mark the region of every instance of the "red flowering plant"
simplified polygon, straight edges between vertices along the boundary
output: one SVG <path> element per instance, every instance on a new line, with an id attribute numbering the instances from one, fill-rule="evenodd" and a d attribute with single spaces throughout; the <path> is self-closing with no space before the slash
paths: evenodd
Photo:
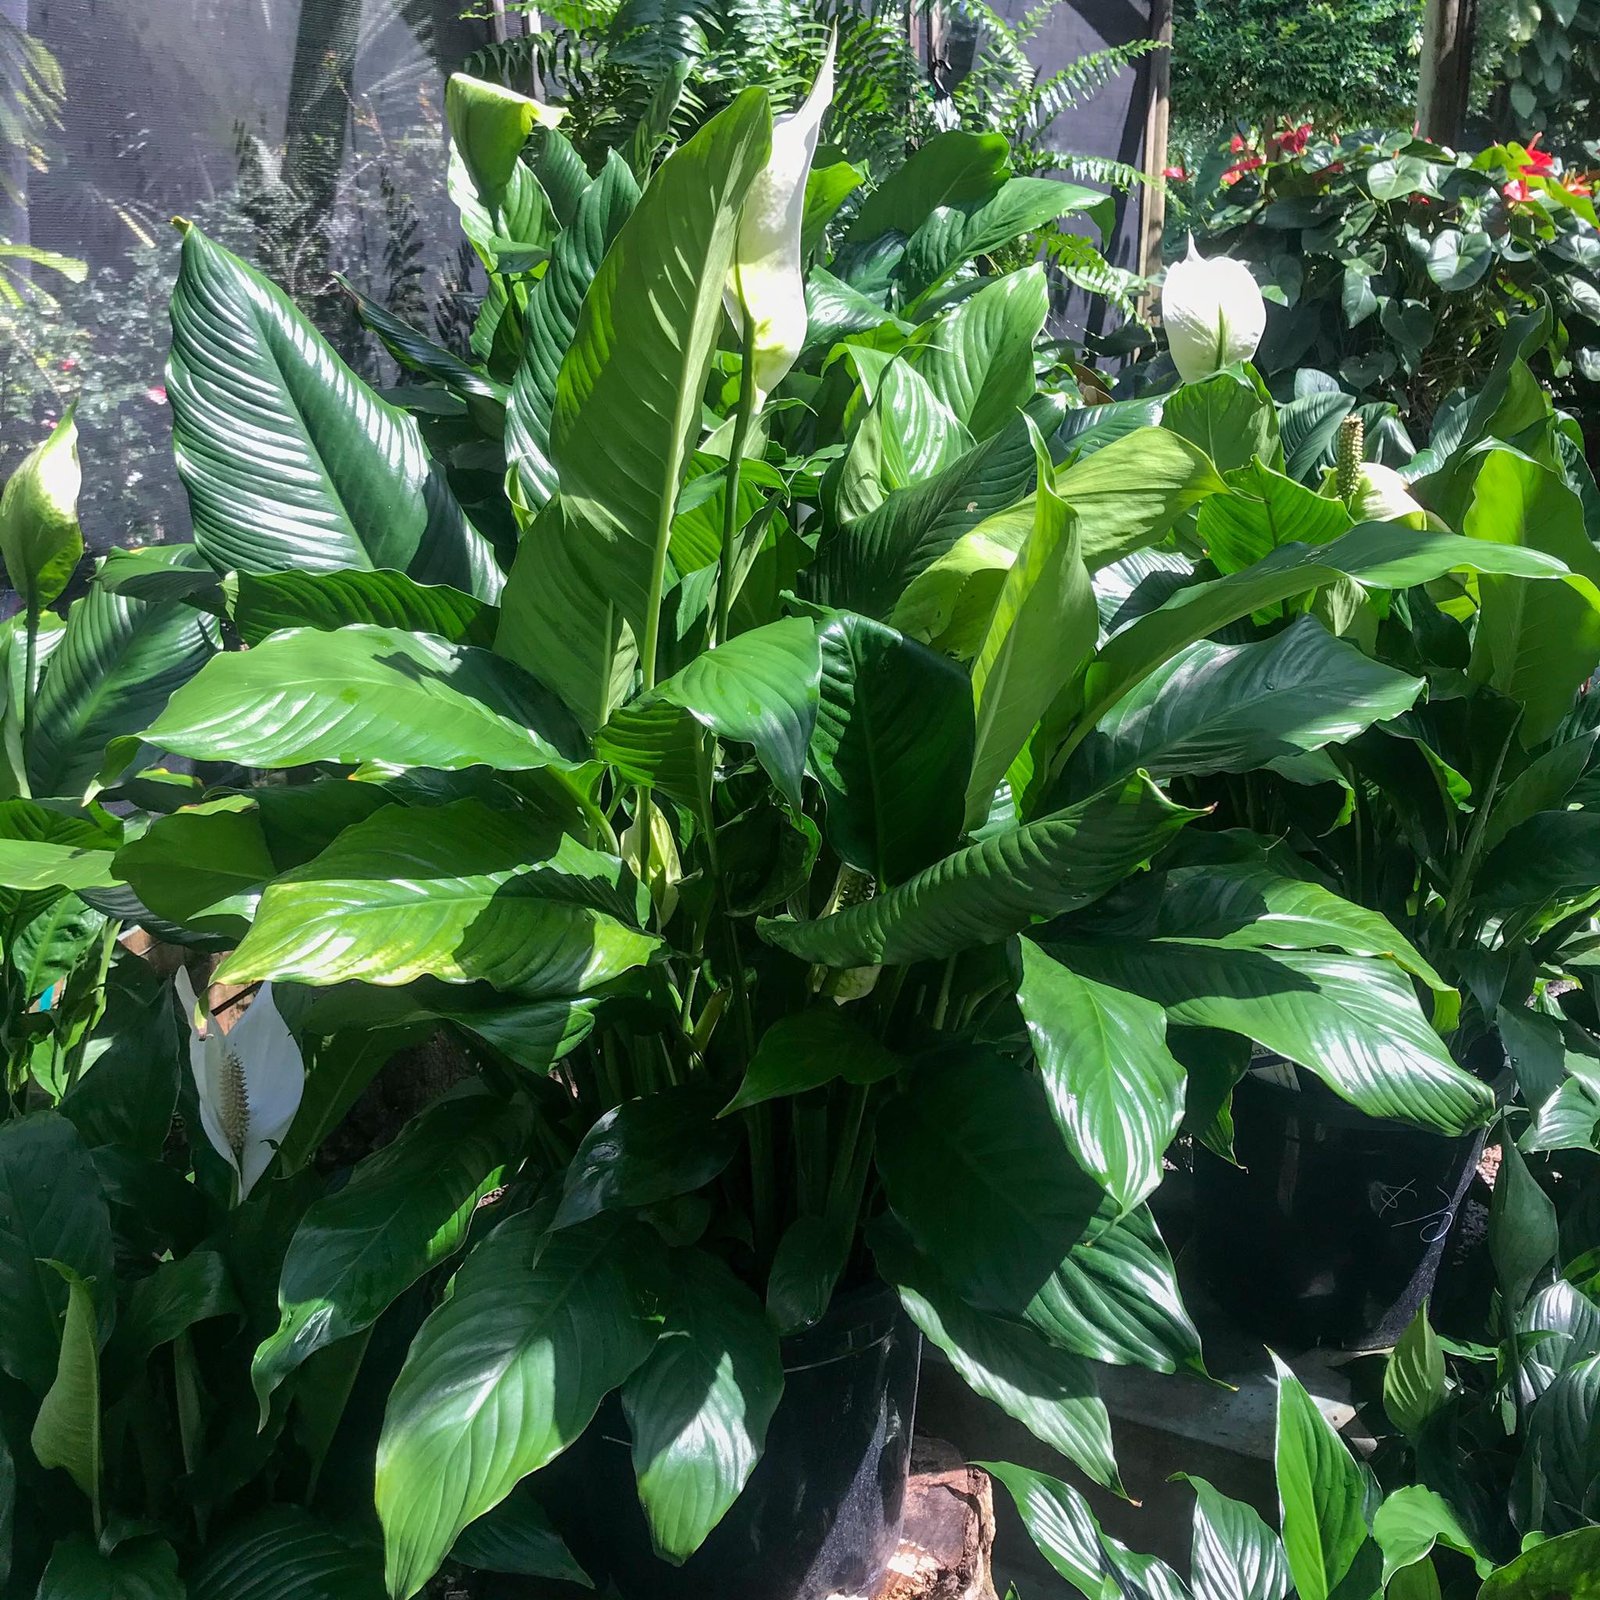
<path id="1" fill-rule="evenodd" d="M 1189 153 L 1189 184 L 1171 212 L 1170 250 L 1180 251 L 1191 231 L 1206 254 L 1225 253 L 1248 262 L 1269 302 L 1269 322 L 1257 364 L 1268 378 L 1310 365 L 1331 374 L 1360 400 L 1387 406 L 1391 426 L 1402 415 L 1424 425 L 1450 393 L 1479 379 L 1510 317 L 1548 305 L 1548 336 L 1534 362 L 1564 404 L 1600 421 L 1600 245 L 1591 174 L 1546 148 L 1542 137 L 1460 154 L 1403 131 L 1335 134 L 1293 118 L 1266 135 L 1233 137 L 1202 160 Z"/>

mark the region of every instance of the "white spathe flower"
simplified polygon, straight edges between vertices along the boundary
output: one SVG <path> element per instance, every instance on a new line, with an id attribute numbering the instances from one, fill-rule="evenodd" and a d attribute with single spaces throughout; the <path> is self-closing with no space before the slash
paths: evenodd
<path id="1" fill-rule="evenodd" d="M 1266 306 L 1259 288 L 1244 264 L 1226 257 L 1202 258 L 1190 236 L 1188 256 L 1168 269 L 1161 293 L 1161 313 L 1172 358 L 1183 381 L 1196 382 L 1233 363 L 1252 359 L 1265 331 Z"/>
<path id="2" fill-rule="evenodd" d="M 224 1035 L 209 1009 L 198 1000 L 186 969 L 179 967 L 174 986 L 191 1028 L 190 1057 L 204 1131 L 212 1146 L 236 1174 L 239 1201 L 246 1198 L 271 1161 L 301 1105 L 305 1074 L 301 1053 L 273 999 L 271 983 L 264 984 L 233 1028 Z"/>
<path id="3" fill-rule="evenodd" d="M 748 190 L 741 212 L 733 262 L 724 296 L 727 312 L 744 338 L 748 318 L 753 325 L 754 378 L 758 408 L 792 367 L 805 342 L 807 318 L 801 256 L 805 192 L 823 117 L 832 100 L 836 36 L 831 37 L 812 89 L 801 107 L 774 120 L 769 161 Z"/>
<path id="4" fill-rule="evenodd" d="M 1419 531 L 1428 526 L 1427 512 L 1409 492 L 1410 485 L 1394 468 L 1378 463 L 1367 462 L 1358 467 L 1356 490 L 1346 504 L 1356 522 L 1397 522 Z"/>

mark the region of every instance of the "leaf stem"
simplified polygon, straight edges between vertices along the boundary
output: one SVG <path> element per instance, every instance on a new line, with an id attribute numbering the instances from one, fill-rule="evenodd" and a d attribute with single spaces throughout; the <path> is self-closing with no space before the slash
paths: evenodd
<path id="1" fill-rule="evenodd" d="M 21 736 L 21 756 L 22 772 L 18 775 L 24 796 L 32 794 L 28 778 L 35 711 L 39 614 L 37 603 L 29 606 L 26 618 L 26 637 Z"/>
<path id="2" fill-rule="evenodd" d="M 731 607 L 734 596 L 734 576 L 742 463 L 756 410 L 756 392 L 754 372 L 754 322 L 746 310 L 739 392 L 725 477 L 725 498 L 716 599 L 716 617 L 711 641 L 714 646 L 728 639 Z"/>

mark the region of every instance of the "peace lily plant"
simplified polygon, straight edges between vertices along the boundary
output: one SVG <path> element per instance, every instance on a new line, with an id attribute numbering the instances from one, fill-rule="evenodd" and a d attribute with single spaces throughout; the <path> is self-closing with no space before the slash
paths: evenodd
<path id="1" fill-rule="evenodd" d="M 451 87 L 452 191 L 489 285 L 467 357 L 362 302 L 363 314 L 413 381 L 397 403 L 368 390 L 274 286 L 192 226 L 183 231 L 167 385 L 194 546 L 110 555 L 65 620 L 39 695 L 94 634 L 124 641 L 75 722 L 76 675 L 53 692 L 94 759 L 35 759 L 0 853 L 12 895 L 42 891 L 220 961 L 218 982 L 262 986 L 239 1028 L 204 1040 L 187 1083 L 171 1001 L 131 954 L 112 958 L 83 1069 L 63 1082 L 14 1058 L 0 1169 L 34 1212 L 0 1217 L 10 1259 L 46 1251 L 82 1284 L 24 1273 L 0 1331 L 7 1442 L 37 1415 L 71 1420 L 77 1492 L 47 1476 L 60 1444 L 12 1449 L 22 1503 L 12 1568 L 45 1581 L 240 1596 L 257 1580 L 411 1597 L 444 1569 L 583 1576 L 545 1504 L 546 1469 L 619 1405 L 637 1483 L 606 1517 L 643 1519 L 664 1573 L 735 1516 L 784 1402 L 786 1340 L 885 1286 L 967 1383 L 1108 1489 L 1121 1487 L 1097 1363 L 1203 1375 L 1202 1347 L 1148 1201 L 1178 1133 L 1214 1134 L 1252 1044 L 1299 1062 L 1360 1110 L 1455 1135 L 1487 1122 L 1495 1100 L 1445 1049 L 1458 993 L 1392 922 L 1303 875 L 1270 838 L 1180 798 L 1188 784 L 1322 761 L 1417 704 L 1422 678 L 1370 656 L 1322 615 L 1329 594 L 1379 606 L 1448 582 L 1465 617 L 1491 591 L 1595 601 L 1561 556 L 1501 537 L 1354 519 L 1290 476 L 1289 446 L 1248 367 L 1229 366 L 1152 404 L 1083 408 L 1035 379 L 1048 295 L 1042 267 L 992 270 L 1002 247 L 1103 197 L 1070 183 L 1014 177 L 997 134 L 943 133 L 873 188 L 840 156 L 813 170 L 827 64 L 806 104 L 782 126 L 754 88 L 661 158 L 659 129 L 589 172 L 548 116 L 460 79 Z M 445 1033 L 459 1079 L 354 1163 L 340 1142 L 368 1084 L 408 1082 L 405 1049 Z M 1247 356 L 1234 323 L 1212 320 L 1211 360 Z"/>

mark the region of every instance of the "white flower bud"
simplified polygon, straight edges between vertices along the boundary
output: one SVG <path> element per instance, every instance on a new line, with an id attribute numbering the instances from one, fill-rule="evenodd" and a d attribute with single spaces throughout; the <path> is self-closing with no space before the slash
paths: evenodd
<path id="1" fill-rule="evenodd" d="M 1265 330 L 1266 306 L 1259 288 L 1243 263 L 1225 257 L 1201 258 L 1191 235 L 1188 256 L 1168 269 L 1161 294 L 1161 313 L 1172 358 L 1183 381 L 1196 382 L 1229 365 L 1252 358 Z"/>

